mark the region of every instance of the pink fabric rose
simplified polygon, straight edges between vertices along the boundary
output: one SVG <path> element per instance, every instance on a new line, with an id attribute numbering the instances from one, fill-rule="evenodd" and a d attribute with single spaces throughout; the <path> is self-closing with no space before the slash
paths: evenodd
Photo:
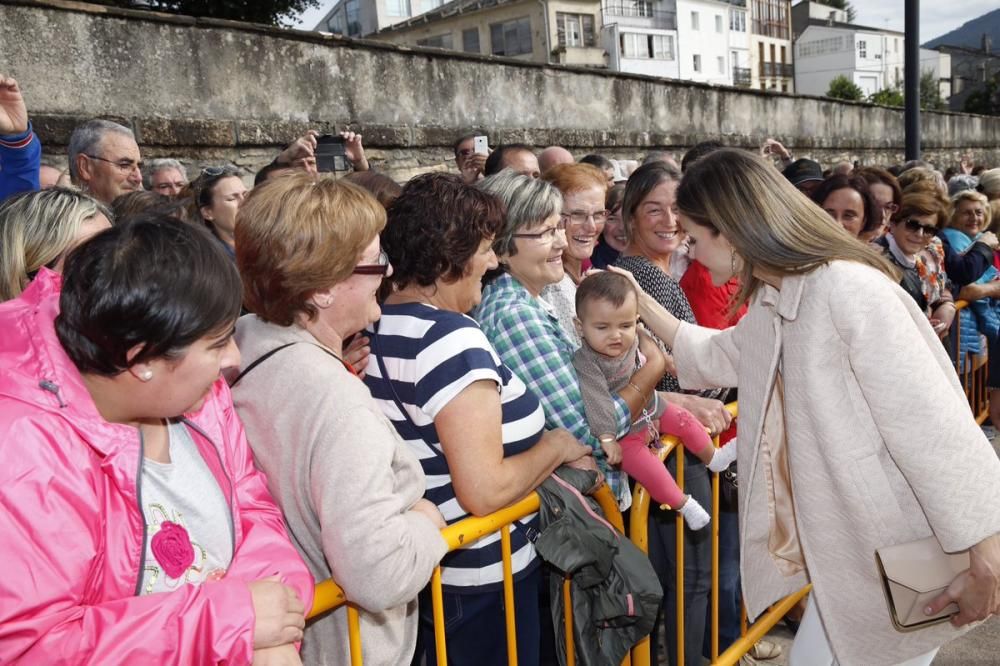
<path id="1" fill-rule="evenodd" d="M 160 530 L 152 537 L 151 546 L 154 557 L 169 577 L 173 579 L 179 579 L 194 562 L 195 555 L 189 536 L 184 527 L 174 522 L 165 521 L 160 524 Z"/>

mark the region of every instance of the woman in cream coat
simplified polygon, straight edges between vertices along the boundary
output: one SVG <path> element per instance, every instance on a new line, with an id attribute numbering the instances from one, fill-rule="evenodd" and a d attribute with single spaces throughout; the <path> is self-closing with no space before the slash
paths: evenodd
<path id="1" fill-rule="evenodd" d="M 701 160 L 686 174 L 677 195 L 680 219 L 717 285 L 739 274 L 743 285 L 737 303 L 750 302 L 749 314 L 735 327 L 719 332 L 679 321 L 646 297 L 640 305 L 642 317 L 673 350 L 682 387 L 740 386 L 740 507 L 743 592 L 749 615 L 755 618 L 773 602 L 811 582 L 814 588 L 789 660 L 792 665 L 929 664 L 940 645 L 963 633 L 961 626 L 1000 611 L 1000 462 L 975 422 L 949 360 L 922 312 L 897 284 L 886 261 L 849 236 L 770 167 L 744 151 L 721 150 Z M 934 534 L 948 553 L 970 549 L 971 565 L 932 605 L 934 613 L 956 600 L 961 611 L 952 621 L 912 632 L 900 633 L 892 625 L 873 556 L 877 548 L 916 540 Z"/>

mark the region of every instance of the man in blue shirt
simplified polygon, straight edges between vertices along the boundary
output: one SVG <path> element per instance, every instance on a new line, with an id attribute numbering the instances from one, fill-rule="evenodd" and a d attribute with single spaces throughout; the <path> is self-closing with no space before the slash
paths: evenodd
<path id="1" fill-rule="evenodd" d="M 0 74 L 0 200 L 19 192 L 39 189 L 39 170 L 41 154 L 41 145 L 31 128 L 22 94 L 15 79 Z"/>

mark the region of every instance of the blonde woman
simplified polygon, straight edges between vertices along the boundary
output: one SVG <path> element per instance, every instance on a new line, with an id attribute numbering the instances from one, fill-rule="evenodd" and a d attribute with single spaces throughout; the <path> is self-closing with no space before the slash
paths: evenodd
<path id="1" fill-rule="evenodd" d="M 0 300 L 5 301 L 18 297 L 40 268 L 46 267 L 60 273 L 66 253 L 89 237 L 110 226 L 110 214 L 106 208 L 91 197 L 74 190 L 58 187 L 46 190 L 22 193 L 4 200 L 0 207 Z"/>
<path id="2" fill-rule="evenodd" d="M 680 223 L 697 244 L 699 258 L 720 285 L 738 273 L 742 287 L 736 303 L 749 302 L 748 314 L 733 328 L 717 331 L 679 320 L 646 296 L 639 305 L 642 318 L 674 349 L 679 381 L 687 388 L 738 384 L 740 397 L 741 547 L 745 601 L 751 618 L 759 615 L 773 602 L 811 582 L 814 587 L 789 660 L 793 665 L 869 664 L 929 665 L 939 646 L 963 632 L 962 626 L 1000 611 L 1000 462 L 973 418 L 951 364 L 923 312 L 899 286 L 893 269 L 883 257 L 854 239 L 759 158 L 738 150 L 719 150 L 693 165 L 677 192 Z M 970 550 L 971 564 L 929 608 L 934 614 L 956 601 L 960 611 L 950 622 L 902 634 L 893 628 L 874 562 L 875 549 L 934 535 L 947 552 Z"/>

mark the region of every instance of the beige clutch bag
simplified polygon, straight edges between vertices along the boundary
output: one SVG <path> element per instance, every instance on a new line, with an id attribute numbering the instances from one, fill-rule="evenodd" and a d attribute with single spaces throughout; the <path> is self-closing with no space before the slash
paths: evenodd
<path id="1" fill-rule="evenodd" d="M 878 549 L 875 555 L 892 621 L 898 631 L 912 631 L 946 621 L 959 610 L 957 604 L 951 604 L 935 616 L 926 616 L 922 610 L 931 600 L 946 589 L 956 576 L 971 566 L 968 551 L 954 554 L 945 553 L 937 539 L 932 537 Z"/>

